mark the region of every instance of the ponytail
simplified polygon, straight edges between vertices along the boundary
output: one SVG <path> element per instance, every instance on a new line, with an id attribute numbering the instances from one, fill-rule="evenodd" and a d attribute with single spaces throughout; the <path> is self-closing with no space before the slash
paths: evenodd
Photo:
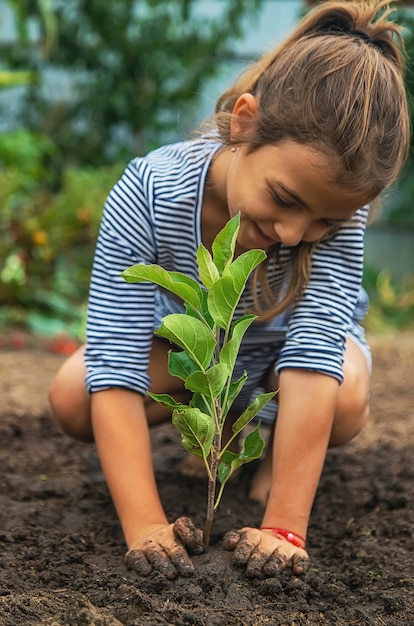
<path id="1" fill-rule="evenodd" d="M 376 206 L 379 194 L 396 180 L 407 159 L 410 143 L 410 122 L 403 75 L 404 63 L 402 29 L 389 19 L 391 9 L 387 0 L 372 0 L 350 1 L 326 1 L 309 12 L 287 39 L 275 49 L 267 53 L 243 73 L 236 83 L 219 98 L 216 107 L 214 122 L 223 143 L 227 145 L 234 143 L 230 131 L 233 107 L 241 94 L 250 93 L 257 98 L 258 110 L 243 138 L 252 152 L 265 145 L 277 145 L 286 140 L 313 147 L 328 156 L 332 165 L 333 183 L 363 195 Z M 272 306 L 266 317 L 271 317 L 284 309 L 303 292 L 308 280 L 313 246 L 300 244 L 307 252 L 292 252 L 292 280 L 287 294 L 276 307 Z M 262 268 L 258 274 L 265 294 L 267 290 L 265 273 Z"/>

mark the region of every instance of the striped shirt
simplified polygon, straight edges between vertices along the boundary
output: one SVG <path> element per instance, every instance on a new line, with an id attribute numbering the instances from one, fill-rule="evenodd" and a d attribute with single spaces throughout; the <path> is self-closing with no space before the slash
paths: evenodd
<path id="1" fill-rule="evenodd" d="M 149 355 L 154 329 L 158 327 L 162 316 L 170 312 L 183 311 L 182 305 L 161 292 L 151 283 L 128 284 L 119 276 L 122 271 L 137 263 L 158 264 L 168 270 L 183 272 L 200 283 L 196 258 L 197 249 L 201 241 L 201 214 L 204 187 L 211 159 L 222 144 L 212 139 L 201 138 L 196 140 L 165 146 L 149 153 L 146 157 L 133 159 L 109 195 L 105 206 L 96 248 L 89 295 L 86 360 L 87 369 L 86 384 L 90 392 L 116 387 L 124 387 L 144 394 L 151 388 L 148 372 Z M 363 242 L 368 210 L 365 206 L 357 211 L 350 222 L 342 226 L 334 236 L 319 243 L 313 255 L 311 276 L 303 297 L 298 303 L 268 323 L 254 323 L 245 335 L 237 366 L 241 374 L 248 360 L 262 358 L 263 351 L 268 351 L 277 371 L 283 368 L 301 368 L 320 372 L 343 381 L 342 363 L 346 336 L 364 315 L 364 293 L 361 288 L 363 261 Z M 289 276 L 290 248 L 281 245 L 279 262 L 269 262 L 269 281 L 276 293 L 282 291 Z M 253 299 L 248 284 L 236 312 L 237 317 L 252 309 Z"/>

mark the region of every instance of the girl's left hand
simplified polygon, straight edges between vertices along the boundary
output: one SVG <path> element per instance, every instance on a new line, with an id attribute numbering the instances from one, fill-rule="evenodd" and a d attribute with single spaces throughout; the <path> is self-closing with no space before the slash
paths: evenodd
<path id="1" fill-rule="evenodd" d="M 253 578 L 262 575 L 269 577 L 275 576 L 284 568 L 291 567 L 294 574 L 302 574 L 309 569 L 309 556 L 305 549 L 298 548 L 285 539 L 278 539 L 270 532 L 244 526 L 241 530 L 231 530 L 224 536 L 223 545 L 226 550 L 234 551 L 233 563 L 240 566 L 245 566 L 246 577 Z"/>

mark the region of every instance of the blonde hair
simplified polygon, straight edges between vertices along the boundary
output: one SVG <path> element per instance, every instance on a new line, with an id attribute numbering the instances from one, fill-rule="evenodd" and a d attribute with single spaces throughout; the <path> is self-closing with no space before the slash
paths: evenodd
<path id="1" fill-rule="evenodd" d="M 375 205 L 379 194 L 396 180 L 407 158 L 410 139 L 410 124 L 403 72 L 403 41 L 400 27 L 389 20 L 391 9 L 387 0 L 326 1 L 310 11 L 299 23 L 291 35 L 275 49 L 267 53 L 243 73 L 236 83 L 218 99 L 213 121 L 224 144 L 233 144 L 230 131 L 233 107 L 241 94 L 250 93 L 257 97 L 258 111 L 246 133 L 245 140 L 252 152 L 264 145 L 276 145 L 286 140 L 292 140 L 303 145 L 310 145 L 325 154 L 332 160 L 335 177 L 333 182 L 363 195 Z M 285 296 L 275 305 L 268 286 L 266 265 L 260 267 L 255 278 L 254 293 L 260 283 L 266 304 L 265 309 L 257 299 L 256 306 L 262 319 L 268 319 L 286 309 L 301 295 L 309 279 L 312 253 L 316 245 L 303 242 L 291 250 L 291 280 Z M 277 256 L 277 246 L 272 253 Z"/>

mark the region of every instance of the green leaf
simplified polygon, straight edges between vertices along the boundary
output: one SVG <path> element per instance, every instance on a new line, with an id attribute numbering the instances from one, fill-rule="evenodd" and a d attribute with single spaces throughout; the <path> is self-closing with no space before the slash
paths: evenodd
<path id="1" fill-rule="evenodd" d="M 242 450 L 237 454 L 229 451 L 225 451 L 222 456 L 218 471 L 218 478 L 223 485 L 237 469 L 243 465 L 256 459 L 260 458 L 263 452 L 265 445 L 264 441 L 260 434 L 260 424 L 258 424 L 252 432 L 248 434 L 244 441 Z"/>
<path id="2" fill-rule="evenodd" d="M 185 382 L 185 388 L 191 391 L 200 393 L 202 395 L 210 397 L 210 392 L 208 383 L 207 372 L 208 370 L 204 372 L 200 370 L 195 371 L 195 372 L 188 376 Z"/>
<path id="3" fill-rule="evenodd" d="M 236 398 L 239 394 L 246 381 L 248 377 L 245 370 L 243 374 L 237 381 L 233 381 L 229 386 L 229 390 L 226 405 L 223 409 L 225 414 L 227 414 L 231 406 Z"/>
<path id="4" fill-rule="evenodd" d="M 200 306 L 201 298 L 201 288 L 197 282 L 191 278 L 179 272 L 168 271 L 158 265 L 152 264 L 148 265 L 142 264 L 137 264 L 123 271 L 121 275 L 128 283 L 143 282 L 152 282 L 167 290 L 181 298 L 184 302 L 188 302 L 196 309 Z"/>
<path id="5" fill-rule="evenodd" d="M 231 274 L 238 283 L 238 287 L 241 291 L 243 287 L 252 271 L 262 262 L 266 259 L 266 252 L 259 249 L 253 249 L 245 252 L 236 258 L 226 271 L 226 274 Z"/>
<path id="6" fill-rule="evenodd" d="M 235 453 L 229 451 L 225 451 L 222 456 L 221 461 L 218 468 L 218 472 L 217 476 L 221 484 L 226 483 L 232 472 L 231 467 L 232 462 L 239 458 L 239 455 Z"/>
<path id="7" fill-rule="evenodd" d="M 209 289 L 220 276 L 217 268 L 213 261 L 210 253 L 204 245 L 200 244 L 197 252 L 197 256 L 199 271 L 200 278 L 203 284 Z"/>
<path id="8" fill-rule="evenodd" d="M 213 259 L 215 265 L 220 275 L 221 275 L 228 266 L 233 260 L 239 227 L 240 221 L 240 216 L 238 214 L 227 222 L 225 226 L 217 235 L 212 245 Z"/>
<path id="9" fill-rule="evenodd" d="M 245 410 L 232 426 L 232 430 L 234 434 L 241 432 L 246 425 L 265 407 L 268 402 L 272 400 L 275 395 L 276 395 L 277 391 L 273 391 L 275 392 L 271 392 L 258 395 L 254 400 Z"/>
<path id="10" fill-rule="evenodd" d="M 219 363 L 211 367 L 205 372 L 197 371 L 190 375 L 185 382 L 185 388 L 209 397 L 213 399 L 220 395 L 227 381 L 229 374 L 229 370 L 227 365 Z"/>
<path id="11" fill-rule="evenodd" d="M 208 403 L 206 397 L 199 393 L 195 392 L 192 397 L 189 404 L 191 408 L 198 408 L 200 411 L 209 415 L 211 414 L 211 408 Z"/>
<path id="12" fill-rule="evenodd" d="M 215 340 L 210 330 L 200 321 L 192 317 L 177 313 L 165 316 L 160 327 L 155 334 L 166 338 L 183 348 L 198 365 L 201 370 L 205 370 L 211 363 L 215 347 Z"/>
<path id="13" fill-rule="evenodd" d="M 207 458 L 210 452 L 212 446 L 214 435 L 214 423 L 212 418 L 196 408 L 190 408 L 183 410 L 174 410 L 172 418 L 172 424 L 182 433 L 182 444 L 185 449 L 194 454 L 203 458 Z"/>
<path id="14" fill-rule="evenodd" d="M 225 271 L 221 278 L 216 281 L 209 292 L 208 297 L 208 304 L 209 310 L 216 324 L 224 329 L 228 329 L 232 320 L 235 310 L 245 287 L 248 278 L 250 274 L 266 257 L 266 253 L 261 250 L 250 250 L 239 256 Z"/>
<path id="15" fill-rule="evenodd" d="M 226 363 L 230 371 L 233 371 L 238 353 L 244 335 L 248 328 L 257 316 L 253 315 L 247 315 L 234 322 L 232 325 L 231 339 L 224 345 L 220 352 L 220 363 Z"/>
<path id="16" fill-rule="evenodd" d="M 164 405 L 172 411 L 179 409 L 179 410 L 183 410 L 189 408 L 183 404 L 178 402 L 168 394 L 155 394 L 147 391 L 147 395 L 157 402 Z"/>
<path id="17" fill-rule="evenodd" d="M 243 446 L 242 450 L 239 455 L 239 460 L 240 464 L 246 463 L 254 460 L 260 458 L 263 452 L 265 445 L 264 441 L 260 434 L 260 423 L 258 423 L 253 431 L 248 434 L 244 440 Z"/>
<path id="18" fill-rule="evenodd" d="M 208 304 L 209 310 L 214 321 L 220 328 L 227 329 L 230 323 L 241 294 L 240 294 L 235 290 L 233 280 L 231 276 L 226 276 L 219 279 L 212 287 L 208 295 Z"/>
<path id="19" fill-rule="evenodd" d="M 208 295 L 208 290 L 201 289 L 201 296 L 202 294 L 200 305 L 197 310 L 195 309 L 187 303 L 185 305 L 186 310 L 186 314 L 200 320 L 204 321 L 209 328 L 213 329 L 214 325 L 214 322 L 208 309 L 208 305 L 207 301 Z"/>
<path id="20" fill-rule="evenodd" d="M 175 352 L 171 350 L 168 356 L 168 370 L 170 374 L 179 378 L 185 381 L 189 375 L 198 370 L 199 370 L 198 364 L 188 355 L 186 351 Z"/>

